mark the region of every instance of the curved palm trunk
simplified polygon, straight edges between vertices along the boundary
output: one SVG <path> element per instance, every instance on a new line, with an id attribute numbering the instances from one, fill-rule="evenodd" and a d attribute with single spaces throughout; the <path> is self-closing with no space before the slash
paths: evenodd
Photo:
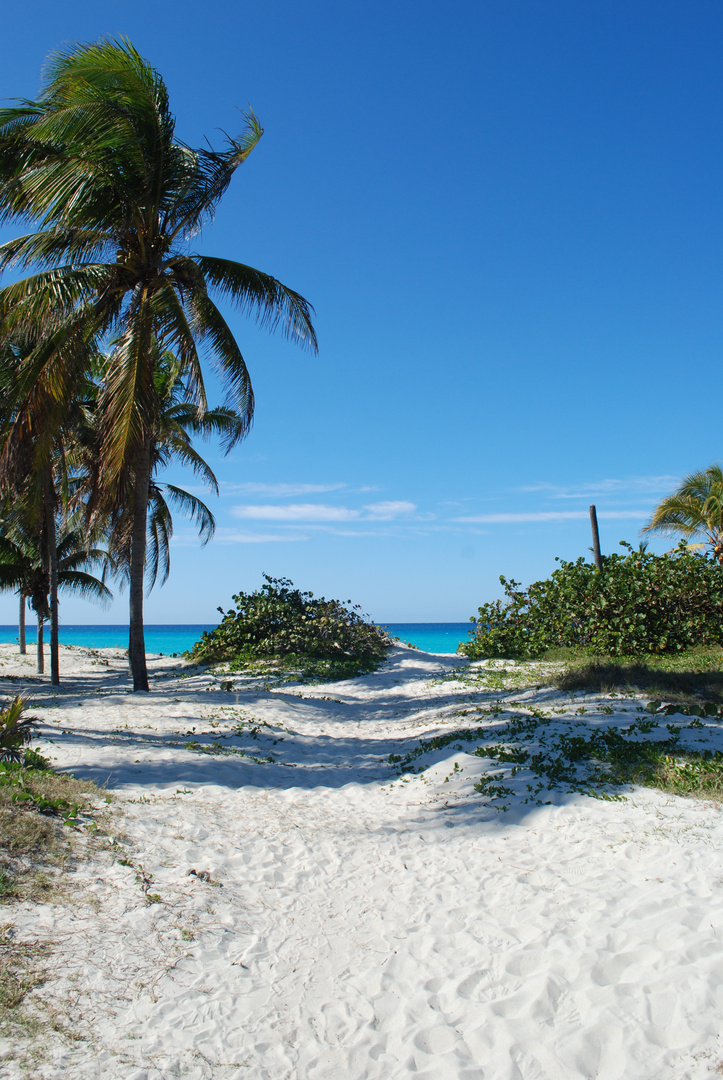
<path id="1" fill-rule="evenodd" d="M 27 651 L 26 646 L 26 626 L 25 622 L 26 610 L 26 598 L 21 589 L 19 595 L 19 650 L 20 654 L 25 655 Z"/>
<path id="2" fill-rule="evenodd" d="M 133 692 L 149 690 L 145 651 L 143 611 L 147 533 L 147 519 L 151 461 L 150 441 L 146 441 L 140 450 L 135 462 L 136 479 L 133 503 L 133 518 L 131 544 L 129 596 L 130 600 L 129 625 L 129 661 L 133 682 Z"/>
<path id="3" fill-rule="evenodd" d="M 55 492 L 52 479 L 52 473 L 48 474 L 45 512 L 46 520 L 46 537 L 48 557 L 48 574 L 50 605 L 50 640 L 51 684 L 56 686 L 60 684 L 59 671 L 58 608 L 58 567 L 57 544 L 55 513 Z"/>
<path id="4" fill-rule="evenodd" d="M 38 615 L 37 618 L 37 674 L 44 674 L 44 662 L 43 633 L 44 625 L 42 617 Z"/>

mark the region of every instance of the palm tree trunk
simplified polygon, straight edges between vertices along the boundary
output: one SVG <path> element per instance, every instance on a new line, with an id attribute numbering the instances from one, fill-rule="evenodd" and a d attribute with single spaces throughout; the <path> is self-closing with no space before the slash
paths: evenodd
<path id="1" fill-rule="evenodd" d="M 44 662 L 43 639 L 43 621 L 42 617 L 38 615 L 37 618 L 37 674 L 44 674 Z"/>
<path id="2" fill-rule="evenodd" d="M 133 682 L 133 692 L 149 691 L 145 651 L 143 611 L 147 533 L 147 517 L 151 462 L 150 439 L 139 450 L 135 463 L 136 480 L 133 501 L 133 517 L 131 545 L 129 595 L 130 601 L 129 624 L 129 661 Z"/>
<path id="3" fill-rule="evenodd" d="M 21 589 L 19 595 L 19 653 L 26 656 L 26 628 L 25 624 L 26 606 L 26 598 Z"/>
<path id="4" fill-rule="evenodd" d="M 55 514 L 55 491 L 52 478 L 52 472 L 48 472 L 46 498 L 46 530 L 48 550 L 48 569 L 50 604 L 50 638 L 51 684 L 56 686 L 60 684 L 59 670 L 58 585 L 58 565 L 57 542 Z"/>

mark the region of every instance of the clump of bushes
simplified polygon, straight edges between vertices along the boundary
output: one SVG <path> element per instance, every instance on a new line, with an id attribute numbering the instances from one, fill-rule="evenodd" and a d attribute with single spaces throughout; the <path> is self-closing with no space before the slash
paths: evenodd
<path id="1" fill-rule="evenodd" d="M 471 658 L 503 657 L 512 658 L 537 658 L 554 649 L 571 648 L 609 656 L 676 653 L 696 646 L 723 646 L 723 568 L 709 555 L 692 550 L 682 542 L 673 552 L 659 556 L 635 549 L 621 541 L 625 553 L 604 557 L 602 573 L 582 557 L 575 561 L 562 561 L 551 577 L 523 589 L 518 582 L 500 577 L 507 598 L 481 606 L 469 641 L 460 645 L 459 651 Z"/>
<path id="2" fill-rule="evenodd" d="M 233 596 L 234 607 L 225 612 L 219 608 L 223 620 L 213 631 L 205 632 L 187 655 L 194 661 L 205 664 L 225 662 L 237 670 L 262 661 L 279 669 L 317 678 L 345 678 L 373 670 L 382 663 L 392 642 L 388 634 L 361 614 L 358 605 L 314 597 L 312 593 L 297 590 L 289 579 L 264 576 L 265 584 L 258 590 Z"/>

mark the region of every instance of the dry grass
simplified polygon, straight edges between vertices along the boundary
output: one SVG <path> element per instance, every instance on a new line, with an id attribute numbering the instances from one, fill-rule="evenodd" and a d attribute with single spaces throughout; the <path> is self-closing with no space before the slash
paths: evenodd
<path id="1" fill-rule="evenodd" d="M 64 874 L 77 850 L 79 814 L 90 814 L 101 792 L 91 781 L 81 781 L 45 768 L 27 768 L 20 765 L 2 763 L 0 767 L 0 906 L 20 902 L 48 902 L 64 892 Z M 45 964 L 52 947 L 49 943 L 17 940 L 10 924 L 0 927 L 0 1035 L 34 1041 L 48 1025 L 56 1027 L 42 1002 L 30 993 L 45 982 Z"/>
<path id="2" fill-rule="evenodd" d="M 39 961 L 50 952 L 51 945 L 15 941 L 11 925 L 0 926 L 0 1023 L 22 1004 L 30 991 L 45 982 L 45 977 L 38 969 Z"/>
<path id="3" fill-rule="evenodd" d="M 72 852 L 72 830 L 67 826 L 76 820 L 76 814 L 90 809 L 92 797 L 100 794 L 93 782 L 84 782 L 45 769 L 39 770 L 4 764 L 0 766 L 0 901 L 47 899 L 57 873 L 65 864 Z"/>

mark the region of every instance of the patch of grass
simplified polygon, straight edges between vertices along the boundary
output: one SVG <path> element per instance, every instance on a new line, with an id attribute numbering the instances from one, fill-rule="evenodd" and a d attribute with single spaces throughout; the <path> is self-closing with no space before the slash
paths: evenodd
<path id="1" fill-rule="evenodd" d="M 70 826 L 75 825 L 79 813 L 88 812 L 100 790 L 92 783 L 54 772 L 38 754 L 25 750 L 22 762 L 0 763 L 0 906 L 19 901 L 42 901 L 51 899 L 59 884 L 58 872 L 66 866 L 73 850 L 73 839 L 77 834 Z M 45 981 L 44 965 L 52 947 L 49 943 L 17 941 L 10 925 L 0 928 L 0 1036 L 37 1039 L 50 1026 L 58 1030 L 45 1005 L 27 996 Z"/>
<path id="2" fill-rule="evenodd" d="M 80 781 L 71 776 L 57 773 L 48 767 L 35 768 L 19 763 L 0 763 L 0 902 L 16 899 L 38 899 L 46 896 L 53 882 L 46 871 L 48 867 L 58 867 L 66 861 L 72 847 L 68 827 L 76 824 L 79 814 L 90 809 L 92 798 L 101 792 L 91 781 Z M 25 758 L 48 765 L 38 756 L 26 751 Z"/>
<path id="3" fill-rule="evenodd" d="M 595 657 L 566 649 L 567 656 L 551 655 L 547 658 L 565 661 L 565 671 L 548 676 L 548 680 L 564 691 L 646 693 L 674 704 L 693 706 L 708 702 L 723 707 L 723 651 L 718 646 L 687 650 L 676 655 L 615 657 Z"/>

